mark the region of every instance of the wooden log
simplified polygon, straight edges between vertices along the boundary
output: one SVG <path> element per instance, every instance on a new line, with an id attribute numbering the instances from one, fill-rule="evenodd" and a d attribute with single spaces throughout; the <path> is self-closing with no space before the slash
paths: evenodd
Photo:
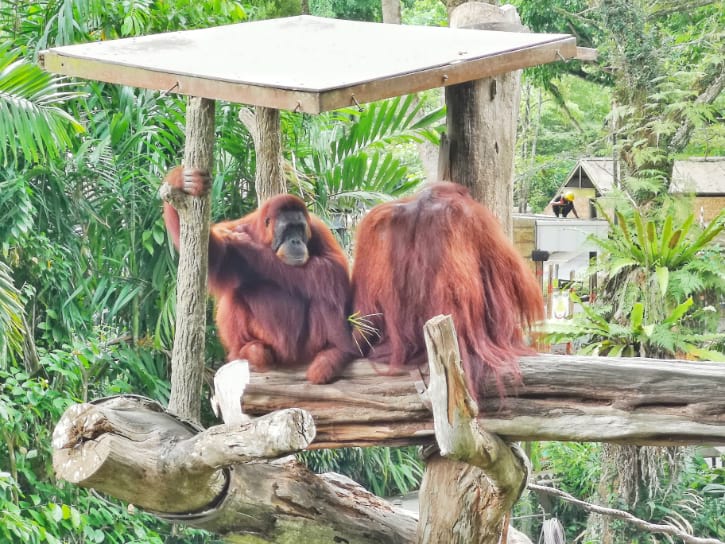
<path id="1" fill-rule="evenodd" d="M 508 514 L 525 487 L 528 471 L 526 457 L 518 446 L 508 445 L 497 436 L 486 432 L 476 419 L 478 408 L 466 387 L 456 333 L 451 316 L 439 316 L 428 321 L 425 326 L 425 336 L 431 376 L 429 393 L 433 414 L 436 441 L 440 454 L 428 459 L 420 493 L 420 518 L 417 535 L 419 544 L 444 542 L 466 544 L 496 544 L 507 539 L 503 530 L 508 528 Z"/>
<path id="2" fill-rule="evenodd" d="M 176 330 L 172 355 L 171 389 L 169 409 L 183 418 L 199 421 L 201 405 L 201 392 L 203 380 L 208 268 L 208 244 L 211 202 L 209 194 L 202 198 L 192 197 L 179 191 L 171 191 L 167 184 L 162 184 L 160 191 L 161 197 L 169 200 L 179 213 L 180 223 L 180 240 L 177 282 Z M 187 109 L 186 140 L 184 166 L 213 170 L 214 120 L 215 103 L 211 100 L 190 96 Z"/>
<path id="3" fill-rule="evenodd" d="M 504 399 L 500 399 L 493 386 L 487 399 L 479 404 L 479 418 L 483 419 L 486 430 L 509 440 L 550 440 L 607 442 L 644 445 L 725 444 L 725 365 L 717 363 L 631 358 L 538 355 L 519 359 L 524 384 L 517 388 L 509 386 Z M 300 407 L 311 412 L 317 427 L 317 436 L 310 448 L 328 448 L 354 446 L 426 444 L 433 440 L 432 416 L 416 387 L 428 382 L 425 374 L 385 376 L 386 367 L 360 359 L 347 368 L 342 378 L 333 384 L 313 386 L 306 382 L 303 372 L 254 374 L 242 400 L 243 411 L 250 415 L 261 415 L 281 408 Z"/>
<path id="4" fill-rule="evenodd" d="M 221 425 L 202 431 L 165 412 L 157 403 L 139 397 L 125 396 L 69 407 L 54 431 L 54 466 L 58 477 L 85 487 L 90 487 L 148 510 L 165 519 L 209 530 L 221 535 L 237 535 L 239 541 L 270 542 L 333 542 L 394 544 L 412 542 L 415 536 L 416 516 L 373 495 L 351 480 L 335 474 L 316 475 L 290 458 L 266 461 L 305 448 L 315 434 L 312 418 L 305 411 L 296 409 L 281 411 L 242 425 Z"/>
<path id="5" fill-rule="evenodd" d="M 505 234 L 512 239 L 513 182 L 515 143 L 520 95 L 520 71 L 513 70 L 492 77 L 445 87 L 445 100 L 447 108 L 448 158 L 446 170 L 450 171 L 450 179 L 467 187 L 474 199 L 485 205 L 497 216 Z M 489 473 L 499 474 L 506 458 L 512 458 L 511 451 L 504 447 L 498 438 L 471 427 L 464 433 L 465 425 L 455 426 L 457 436 L 473 442 L 464 447 L 465 455 L 465 465 L 450 459 L 438 458 L 427 463 L 424 480 L 431 482 L 420 490 L 421 513 L 428 512 L 428 518 L 421 518 L 418 534 L 420 543 L 448 541 L 453 543 L 492 544 L 508 541 L 502 530 L 508 526 L 505 518 L 518 495 L 491 479 Z M 468 2 L 449 10 L 449 25 L 454 28 L 475 28 L 479 25 L 500 25 L 507 30 L 523 29 L 514 6 L 498 7 L 495 0 L 487 2 Z M 484 458 L 495 450 L 502 452 L 503 459 L 477 466 L 483 460 L 472 453 L 477 447 Z M 448 358 L 457 358 L 457 339 L 453 333 Z M 428 341 L 428 356 L 434 377 L 437 353 L 433 353 Z M 440 413 L 436 418 L 436 435 L 440 438 Z M 457 506 L 452 514 L 444 505 L 446 501 Z M 447 370 L 461 363 L 448 360 Z M 465 473 L 465 488 L 460 478 Z M 467 397 L 464 386 L 460 394 Z M 465 417 L 473 417 L 473 411 Z"/>
<path id="6" fill-rule="evenodd" d="M 240 110 L 239 118 L 252 137 L 254 143 L 256 159 L 255 186 L 259 205 L 273 196 L 287 192 L 283 166 L 280 113 L 277 109 L 258 106 L 253 110 L 247 109 Z"/>
<path id="7" fill-rule="evenodd" d="M 486 205 L 499 219 L 505 233 L 510 237 L 513 231 L 512 216 L 515 143 L 520 93 L 520 69 L 478 80 L 445 87 L 445 100 L 447 108 L 448 160 L 450 179 L 467 187 L 474 199 Z M 515 9 L 510 6 L 499 7 L 492 1 L 488 3 L 478 2 L 467 2 L 450 11 L 449 20 L 451 28 L 478 28 L 481 24 L 502 23 L 524 30 Z"/>

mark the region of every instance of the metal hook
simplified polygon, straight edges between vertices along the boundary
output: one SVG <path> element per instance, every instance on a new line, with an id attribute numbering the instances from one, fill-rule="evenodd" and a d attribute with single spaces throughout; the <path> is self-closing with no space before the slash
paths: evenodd
<path id="1" fill-rule="evenodd" d="M 176 82 L 172 87 L 165 91 L 162 91 L 160 94 L 161 97 L 163 97 L 169 94 L 175 89 L 179 88 L 180 86 L 180 84 L 177 80 Z"/>
<path id="2" fill-rule="evenodd" d="M 364 109 L 360 104 L 355 97 L 354 93 L 351 97 L 354 104 L 358 109 L 361 113 L 362 111 L 363 113 Z"/>

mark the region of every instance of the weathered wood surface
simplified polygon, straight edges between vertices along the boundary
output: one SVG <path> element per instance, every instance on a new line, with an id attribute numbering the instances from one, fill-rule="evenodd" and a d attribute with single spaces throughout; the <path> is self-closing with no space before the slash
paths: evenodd
<path id="1" fill-rule="evenodd" d="M 502 228 L 508 237 L 512 238 L 513 179 L 516 133 L 520 96 L 520 71 L 513 69 L 488 77 L 445 87 L 445 99 L 447 110 L 448 157 L 442 157 L 448 160 L 450 179 L 467 187 L 475 200 L 484 204 L 499 218 Z M 450 26 L 456 28 L 477 28 L 483 24 L 504 23 L 523 33 L 524 29 L 515 9 L 511 6 L 500 7 L 481 2 L 466 2 L 450 12 Z"/>
<path id="2" fill-rule="evenodd" d="M 450 316 L 428 327 L 433 364 L 432 399 L 441 452 L 456 457 L 456 462 L 437 456 L 426 471 L 427 486 L 435 485 L 436 477 L 453 478 L 462 485 L 445 493 L 422 493 L 421 501 L 424 523 L 419 524 L 415 513 L 400 509 L 377 497 L 345 477 L 333 474 L 315 475 L 292 458 L 276 459 L 309 446 L 317 431 L 311 414 L 298 408 L 276 411 L 249 422 L 219 425 L 205 430 L 176 418 L 154 402 L 137 396 L 125 395 L 72 406 L 64 413 L 53 434 L 53 464 L 58 477 L 84 487 L 90 487 L 152 512 L 164 519 L 210 530 L 225 537 L 227 542 L 334 542 L 387 544 L 449 542 L 489 544 L 497 541 L 507 521 L 506 515 L 525 483 L 524 463 L 509 446 L 481 429 L 473 418 L 476 409 L 465 388 L 456 338 Z M 438 502 L 427 502 L 426 497 L 440 501 L 440 497 L 454 497 L 474 525 L 459 526 L 451 533 L 450 521 L 459 519 L 460 510 Z M 491 490 L 494 502 L 480 500 L 483 490 Z"/>
<path id="3" fill-rule="evenodd" d="M 487 400 L 479 404 L 479 416 L 486 430 L 511 440 L 597 441 L 630 444 L 725 444 L 725 364 L 657 359 L 538 355 L 519 359 L 524 384 L 516 388 L 509 386 L 506 399 L 500 400 L 493 386 Z M 416 388 L 416 381 L 428 381 L 408 374 L 393 376 L 380 375 L 386 367 L 360 359 L 348 367 L 342 379 L 330 385 L 312 386 L 305 381 L 303 372 L 255 374 L 246 389 L 242 402 L 243 412 L 257 416 L 281 408 L 302 407 L 314 416 L 318 435 L 310 448 L 353 446 L 423 444 L 433 440 L 432 416 Z"/>
<path id="4" fill-rule="evenodd" d="M 90 487 L 155 513 L 162 518 L 213 531 L 226 536 L 227 541 L 260 542 L 333 542 L 394 544 L 415 541 L 416 514 L 398 508 L 368 492 L 351 480 L 335 474 L 315 475 L 289 457 L 272 461 L 265 461 L 305 448 L 316 431 L 308 413 L 297 409 L 281 411 L 242 425 L 219 425 L 203 431 L 176 419 L 154 402 L 135 396 L 122 396 L 70 407 L 57 426 L 53 438 L 55 471 L 58 477 L 84 487 Z"/>
<path id="5" fill-rule="evenodd" d="M 577 53 L 575 37 L 564 34 L 522 34 L 409 25 L 393 25 L 305 16 L 299 16 L 230 25 L 52 48 L 40 53 L 39 62 L 47 71 L 84 78 L 272 108 L 314 113 L 411 93 L 574 57 Z"/>
<path id="6" fill-rule="evenodd" d="M 486 432 L 476 419 L 478 409 L 466 386 L 455 329 L 450 316 L 437 316 L 425 324 L 425 336 L 431 376 L 429 394 L 433 415 L 436 443 L 440 454 L 426 459 L 426 468 L 420 492 L 420 518 L 417 535 L 419 544 L 434 544 L 442 542 L 453 544 L 499 544 L 508 525 L 508 515 L 526 485 L 528 470 L 526 458 L 520 447 L 507 444 L 497 436 Z"/>
<path id="7" fill-rule="evenodd" d="M 208 242 L 210 223 L 211 200 L 209 195 L 199 198 L 187 195 L 180 191 L 171 191 L 169 185 L 163 183 L 159 193 L 178 210 L 180 221 L 180 240 L 177 282 L 176 327 L 172 357 L 170 409 L 185 418 L 196 421 L 200 418 L 202 382 L 203 378 L 206 317 L 208 261 Z M 184 166 L 204 169 L 211 172 L 213 165 L 215 102 L 204 98 L 190 97 L 188 101 Z"/>
<path id="8" fill-rule="evenodd" d="M 254 143 L 256 159 L 255 184 L 258 206 L 273 196 L 287 192 L 283 166 L 281 129 L 280 120 L 280 110 L 258 106 L 253 110 L 244 108 L 240 110 L 239 118 L 252 137 Z"/>

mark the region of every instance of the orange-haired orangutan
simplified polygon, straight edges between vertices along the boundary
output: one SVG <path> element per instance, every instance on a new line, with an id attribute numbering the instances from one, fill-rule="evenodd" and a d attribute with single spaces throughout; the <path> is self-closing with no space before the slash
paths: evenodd
<path id="1" fill-rule="evenodd" d="M 279 195 L 268 200 L 257 210 L 237 220 L 212 225 L 209 242 L 209 289 L 217 301 L 216 320 L 219 335 L 229 360 L 247 359 L 252 370 L 263 371 L 268 369 L 308 364 L 307 379 L 313 383 L 326 383 L 332 380 L 343 366 L 353 358 L 354 348 L 347 320 L 351 298 L 351 291 L 346 257 L 330 231 L 319 219 L 309 214 L 302 200 L 292 195 Z M 208 174 L 201 170 L 176 167 L 164 179 L 175 190 L 199 197 L 208 191 L 210 183 Z M 164 217 L 167 228 L 176 246 L 179 242 L 179 214 L 170 204 L 164 203 Z"/>
<path id="2" fill-rule="evenodd" d="M 364 339 L 356 332 L 358 345 L 368 347 L 368 356 L 372 361 L 389 362 L 392 371 L 406 364 L 419 365 L 427 361 L 423 330 L 424 322 L 438 314 L 451 314 L 457 330 L 464 369 L 473 398 L 483 398 L 483 378 L 492 377 L 501 392 L 504 375 L 519 378 L 517 356 L 528 352 L 522 330 L 541 317 L 543 312 L 542 294 L 534 276 L 504 234 L 497 220 L 489 210 L 472 199 L 464 187 L 455 183 L 439 182 L 425 187 L 413 197 L 376 206 L 366 215 L 358 226 L 353 273 L 353 309 L 369 319 L 380 335 Z"/>

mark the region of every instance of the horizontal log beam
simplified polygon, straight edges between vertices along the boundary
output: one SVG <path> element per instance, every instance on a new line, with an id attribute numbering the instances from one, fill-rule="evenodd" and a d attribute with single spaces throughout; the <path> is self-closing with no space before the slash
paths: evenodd
<path id="1" fill-rule="evenodd" d="M 644 445 L 725 444 L 725 364 L 715 363 L 648 359 L 537 355 L 519 360 L 524 384 L 516 388 L 509 384 L 505 398 L 501 401 L 493 386 L 486 401 L 479 405 L 479 416 L 484 429 L 510 440 L 545 440 L 606 442 Z M 427 377 L 407 374 L 395 376 L 381 375 L 387 367 L 360 360 L 351 365 L 341 379 L 330 385 L 313 386 L 306 382 L 302 372 L 254 374 L 242 400 L 243 412 L 257 416 L 284 408 L 299 407 L 311 412 L 317 428 L 317 436 L 310 448 L 328 448 L 354 446 L 426 444 L 433 441 L 432 415 L 416 388 L 416 381 L 427 382 Z"/>

